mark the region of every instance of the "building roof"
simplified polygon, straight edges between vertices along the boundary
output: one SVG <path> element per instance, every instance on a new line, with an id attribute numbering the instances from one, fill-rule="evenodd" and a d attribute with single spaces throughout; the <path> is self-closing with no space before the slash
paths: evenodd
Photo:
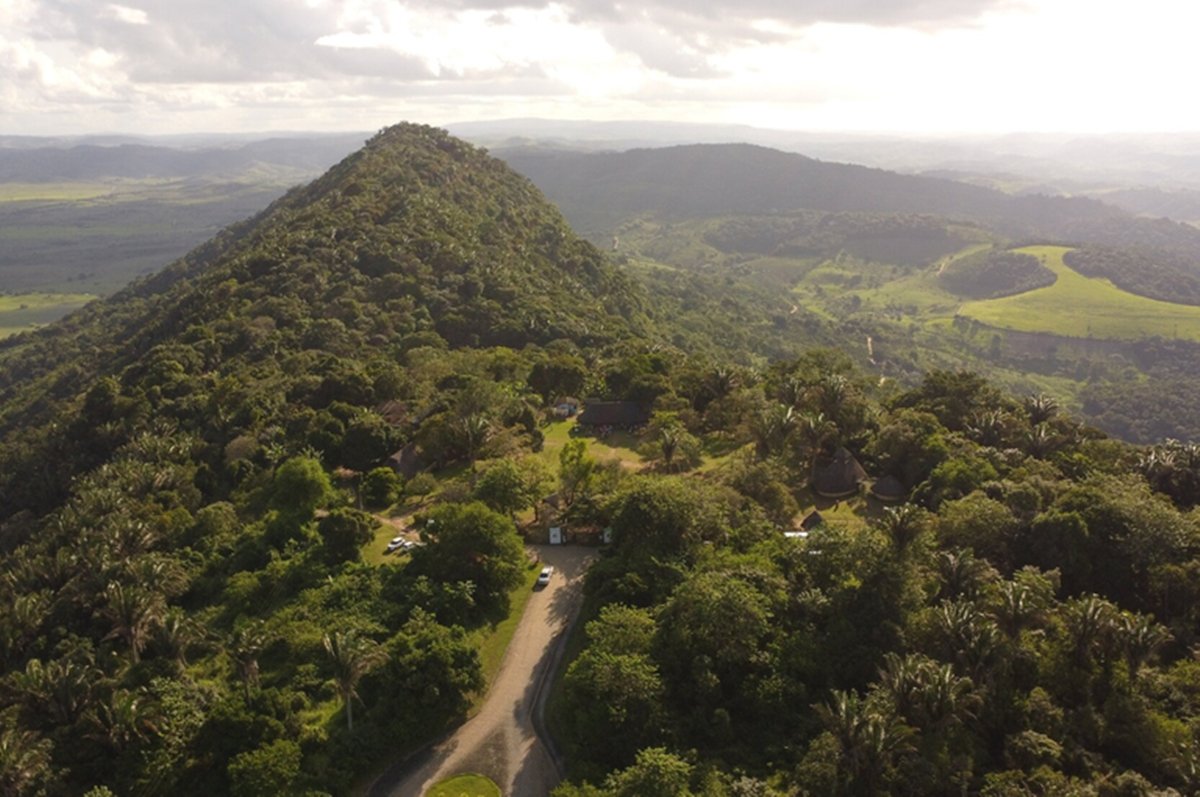
<path id="1" fill-rule="evenodd" d="M 806 532 L 825 524 L 823 516 L 816 510 L 814 510 L 805 516 L 801 523 L 801 530 Z"/>
<path id="2" fill-rule="evenodd" d="M 422 469 L 424 464 L 416 444 L 409 443 L 391 455 L 386 462 L 395 471 L 406 478 L 410 478 Z"/>
<path id="3" fill-rule="evenodd" d="M 908 492 L 897 477 L 890 475 L 886 475 L 875 481 L 871 488 L 871 493 L 877 498 L 883 501 L 897 501 L 902 500 L 907 496 Z"/>
<path id="4" fill-rule="evenodd" d="M 644 405 L 636 402 L 614 401 L 587 401 L 578 419 L 578 424 L 590 426 L 606 426 L 629 427 L 645 424 L 649 419 L 649 414 Z"/>
<path id="5" fill-rule="evenodd" d="M 861 482 L 867 478 L 866 472 L 850 452 L 842 446 L 836 452 L 832 460 L 824 466 L 816 469 L 813 478 L 813 490 L 821 497 L 838 498 L 850 495 L 857 491 Z"/>

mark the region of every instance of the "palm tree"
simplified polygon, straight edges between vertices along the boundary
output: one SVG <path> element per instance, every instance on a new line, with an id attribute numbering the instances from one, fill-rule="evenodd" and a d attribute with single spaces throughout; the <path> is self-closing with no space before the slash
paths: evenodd
<path id="1" fill-rule="evenodd" d="M 880 682 L 892 697 L 898 714 L 911 724 L 926 731 L 937 731 L 960 724 L 973 717 L 981 701 L 971 679 L 955 675 L 951 666 L 919 655 L 911 654 L 904 657 L 887 654 L 884 669 L 880 671 Z"/>
<path id="2" fill-rule="evenodd" d="M 1056 415 L 1058 410 L 1058 405 L 1056 400 L 1044 394 L 1039 393 L 1027 397 L 1024 402 L 1024 406 L 1029 418 L 1031 425 L 1037 426 L 1048 421 Z"/>
<path id="3" fill-rule="evenodd" d="M 670 426 L 664 426 L 659 431 L 659 441 L 664 465 L 667 470 L 671 469 L 674 458 L 682 441 L 681 429 Z"/>
<path id="4" fill-rule="evenodd" d="M 480 413 L 472 413 L 458 420 L 457 429 L 461 436 L 464 450 L 473 472 L 476 459 L 480 449 L 493 433 L 491 423 L 487 417 Z"/>
<path id="5" fill-rule="evenodd" d="M 1130 679 L 1136 679 L 1141 668 L 1157 650 L 1171 641 L 1173 637 L 1170 631 L 1162 625 L 1155 623 L 1152 617 L 1139 614 L 1124 614 L 1117 625 L 1117 632 L 1128 667 Z"/>
<path id="6" fill-rule="evenodd" d="M 1007 433 L 1007 416 L 1003 411 L 993 410 L 975 414 L 968 422 L 966 428 L 968 435 L 980 445 L 992 447 L 999 446 Z"/>
<path id="7" fill-rule="evenodd" d="M 344 634 L 340 632 L 325 635 L 323 639 L 325 649 L 333 666 L 336 686 L 345 706 L 348 726 L 348 730 L 353 731 L 352 704 L 357 695 L 356 687 L 362 677 L 387 659 L 387 654 L 383 647 L 372 640 L 360 637 L 353 631 L 349 631 Z"/>
<path id="8" fill-rule="evenodd" d="M 1088 595 L 1069 602 L 1066 613 L 1067 627 L 1074 644 L 1074 658 L 1077 665 L 1084 666 L 1094 653 L 1104 660 L 1108 660 L 1115 649 L 1114 633 L 1117 627 L 1117 614 L 1116 607 L 1108 601 L 1095 595 Z"/>
<path id="9" fill-rule="evenodd" d="M 201 639 L 203 635 L 195 622 L 188 617 L 185 611 L 178 607 L 171 607 L 166 612 L 157 629 L 156 646 L 175 661 L 178 670 L 182 672 L 188 666 L 187 653 L 188 648 Z"/>
<path id="10" fill-rule="evenodd" d="M 46 718 L 58 726 L 70 726 L 87 710 L 94 700 L 94 687 L 102 674 L 88 661 L 76 662 L 66 658 L 51 660 L 44 663 L 39 659 L 35 658 L 27 662 L 23 671 L 14 672 L 9 678 L 9 685 L 32 714 Z"/>
<path id="11" fill-rule="evenodd" d="M 752 420 L 751 431 L 755 439 L 756 452 L 761 460 L 782 449 L 784 443 L 796 426 L 797 417 L 792 407 L 783 404 L 775 403 L 759 411 Z"/>
<path id="12" fill-rule="evenodd" d="M 160 621 L 165 610 L 165 603 L 161 594 L 148 589 L 135 586 L 127 586 L 114 580 L 105 589 L 106 604 L 101 610 L 113 626 L 106 639 L 121 638 L 129 648 L 131 664 L 137 664 L 150 632 Z"/>
<path id="13" fill-rule="evenodd" d="M 155 729 L 155 713 L 152 705 L 145 701 L 136 693 L 126 690 L 115 690 L 106 701 L 101 701 L 88 716 L 92 729 L 88 736 L 106 746 L 116 755 L 120 755 L 132 742 L 146 739 Z"/>
<path id="14" fill-rule="evenodd" d="M 998 603 L 992 615 L 1003 632 L 1011 639 L 1015 639 L 1023 629 L 1032 625 L 1038 620 L 1042 612 L 1033 591 L 1025 585 L 1010 581 L 1001 583 L 998 594 Z"/>
<path id="15" fill-rule="evenodd" d="M 839 765 L 864 794 L 876 794 L 878 784 L 894 756 L 904 749 L 911 731 L 890 716 L 886 716 L 875 710 L 855 692 L 845 692 L 834 690 L 829 703 L 815 705 L 817 713 L 840 747 Z"/>
<path id="16" fill-rule="evenodd" d="M 6 726 L 0 732 L 0 794 L 15 795 L 40 793 L 37 787 L 51 777 L 51 759 L 52 743 L 36 733 L 19 728 Z"/>
<path id="17" fill-rule="evenodd" d="M 886 507 L 882 516 L 878 522 L 881 529 L 889 538 L 897 554 L 904 554 L 925 528 L 926 514 L 922 509 L 914 504 L 909 503 L 896 507 Z"/>
<path id="18" fill-rule="evenodd" d="M 258 657 L 270 642 L 261 621 L 254 621 L 238 627 L 230 637 L 227 644 L 226 652 L 233 661 L 237 669 L 239 677 L 243 684 L 245 698 L 249 700 L 252 687 L 257 687 L 259 680 L 259 672 Z"/>
<path id="19" fill-rule="evenodd" d="M 943 597 L 953 600 L 962 597 L 973 598 L 985 584 L 996 580 L 1000 575 L 986 560 L 976 557 L 971 549 L 959 549 L 939 552 L 936 559 L 936 565 L 941 585 L 940 593 Z"/>

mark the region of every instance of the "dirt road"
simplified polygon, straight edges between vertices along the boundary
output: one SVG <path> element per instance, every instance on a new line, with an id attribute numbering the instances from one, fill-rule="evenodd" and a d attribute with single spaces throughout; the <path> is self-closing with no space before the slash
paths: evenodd
<path id="1" fill-rule="evenodd" d="M 535 546 L 544 563 L 554 566 L 555 573 L 548 587 L 532 595 L 482 709 L 447 739 L 407 763 L 403 769 L 386 773 L 370 788 L 369 797 L 421 797 L 430 786 L 454 774 L 474 772 L 486 775 L 499 785 L 505 797 L 546 797 L 560 779 L 557 767 L 535 731 L 534 712 L 558 642 L 579 607 L 583 575 L 593 549 L 569 546 Z"/>

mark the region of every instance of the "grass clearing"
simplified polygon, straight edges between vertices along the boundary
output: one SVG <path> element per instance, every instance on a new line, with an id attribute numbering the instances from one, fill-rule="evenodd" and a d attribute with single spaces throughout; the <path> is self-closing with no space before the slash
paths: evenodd
<path id="1" fill-rule="evenodd" d="M 578 435 L 587 443 L 589 454 L 601 463 L 618 459 L 624 468 L 637 469 L 643 467 L 643 459 L 636 449 L 642 442 L 638 436 L 625 432 L 614 432 L 602 439 L 589 435 Z M 573 439 L 577 425 L 575 418 L 553 422 L 542 427 L 544 438 L 543 443 L 542 456 L 552 467 L 557 468 L 559 453 L 569 440 Z"/>
<path id="2" fill-rule="evenodd" d="M 426 793 L 426 797 L 501 797 L 501 792 L 498 786 L 491 780 L 481 775 L 473 774 L 464 774 L 455 776 L 436 784 Z"/>
<path id="3" fill-rule="evenodd" d="M 0 184 L 0 202 L 84 201 L 109 196 L 112 192 L 112 187 L 103 183 L 76 182 L 42 183 L 7 182 Z"/>
<path id="4" fill-rule="evenodd" d="M 1053 285 L 1009 297 L 965 303 L 959 311 L 961 315 L 991 326 L 1022 331 L 1047 333 L 1066 337 L 1129 340 L 1156 337 L 1200 341 L 1200 308 L 1150 299 L 1123 291 L 1107 280 L 1084 277 L 1063 262 L 1063 256 L 1070 248 L 1057 246 L 1029 246 L 1014 251 L 1038 258 L 1059 277 Z"/>
<path id="5" fill-rule="evenodd" d="M 83 306 L 97 297 L 93 294 L 79 293 L 59 293 L 44 292 L 26 294 L 0 295 L 0 337 L 5 337 L 52 322 Z"/>

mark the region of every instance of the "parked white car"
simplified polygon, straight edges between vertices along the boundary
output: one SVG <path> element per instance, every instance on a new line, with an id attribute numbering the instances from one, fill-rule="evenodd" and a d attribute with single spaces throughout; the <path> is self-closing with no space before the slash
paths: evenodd
<path id="1" fill-rule="evenodd" d="M 538 588 L 545 588 L 549 583 L 554 571 L 553 566 L 547 566 L 542 568 L 535 585 Z"/>

